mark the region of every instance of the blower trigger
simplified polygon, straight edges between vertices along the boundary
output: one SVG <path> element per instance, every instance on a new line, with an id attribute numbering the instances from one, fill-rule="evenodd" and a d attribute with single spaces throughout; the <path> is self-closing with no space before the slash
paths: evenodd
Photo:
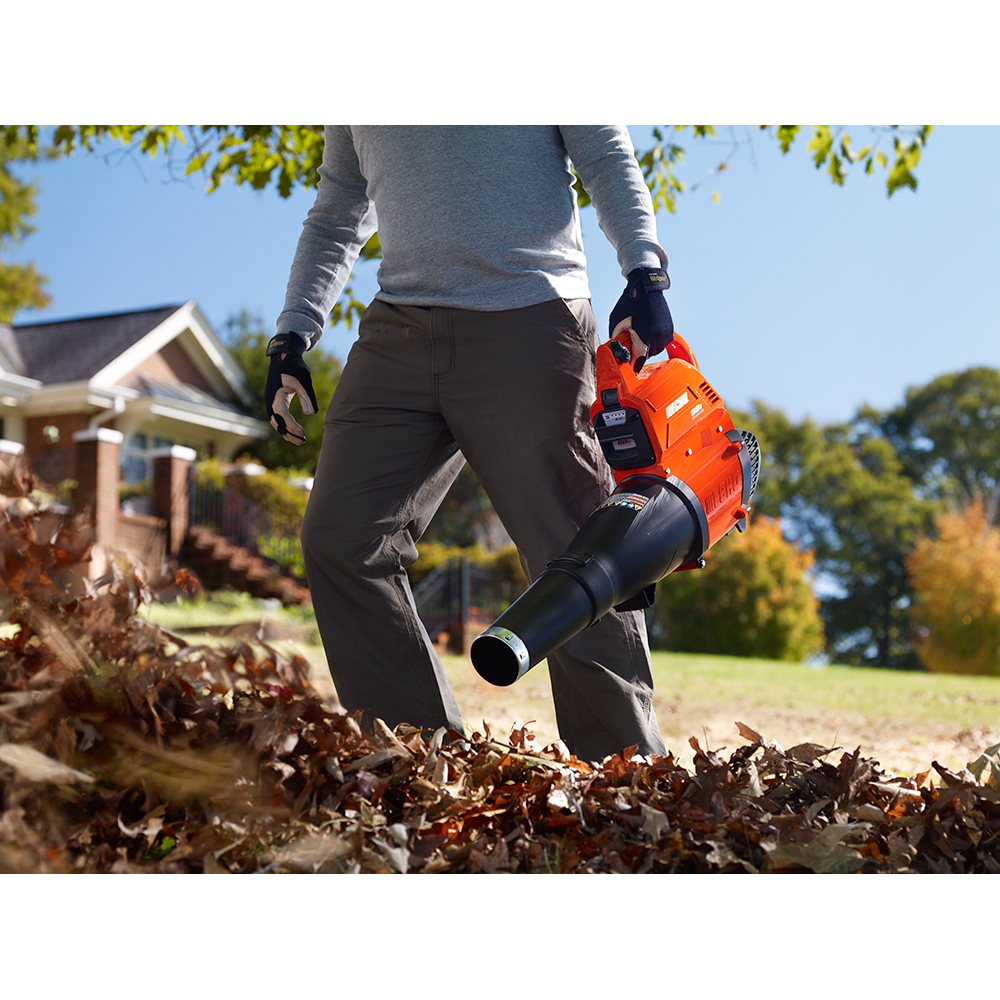
<path id="1" fill-rule="evenodd" d="M 614 610 L 620 612 L 643 610 L 653 606 L 655 598 L 655 593 L 656 583 L 654 583 L 644 588 L 627 600 L 614 606 Z"/>

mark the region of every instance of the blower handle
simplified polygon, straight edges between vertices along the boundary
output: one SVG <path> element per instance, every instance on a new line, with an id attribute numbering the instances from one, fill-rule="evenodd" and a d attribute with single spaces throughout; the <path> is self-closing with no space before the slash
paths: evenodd
<path id="1" fill-rule="evenodd" d="M 693 352 L 685 339 L 675 332 L 672 339 L 666 346 L 666 352 L 669 360 L 679 359 L 700 370 L 698 363 Z M 612 339 L 618 341 L 625 349 L 631 353 L 632 345 L 632 330 L 627 328 L 618 332 Z"/>

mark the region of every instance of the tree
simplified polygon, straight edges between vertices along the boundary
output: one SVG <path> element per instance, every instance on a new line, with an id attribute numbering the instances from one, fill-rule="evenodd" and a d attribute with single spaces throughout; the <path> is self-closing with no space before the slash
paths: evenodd
<path id="1" fill-rule="evenodd" d="M 36 213 L 33 186 L 20 181 L 11 173 L 9 163 L 36 158 L 30 149 L 29 143 L 21 136 L 2 133 L 0 137 L 0 252 L 6 243 L 17 243 L 35 228 L 26 221 Z M 10 322 L 18 311 L 25 308 L 43 308 L 51 300 L 43 289 L 46 279 L 36 271 L 32 264 L 7 264 L 0 260 L 0 322 Z"/>
<path id="2" fill-rule="evenodd" d="M 885 438 L 860 435 L 849 425 L 816 426 L 807 420 L 795 425 L 784 414 L 757 401 L 749 414 L 734 413 L 734 421 L 757 434 L 762 447 L 763 459 L 756 510 L 782 518 L 790 537 L 815 552 L 817 583 L 823 595 L 821 605 L 828 654 L 835 660 L 861 665 L 913 668 L 919 665 L 910 643 L 909 618 L 910 593 L 904 562 L 909 550 L 930 531 L 937 503 L 918 494 L 891 445 Z"/>
<path id="3" fill-rule="evenodd" d="M 977 498 L 963 509 L 942 515 L 936 521 L 937 537 L 921 539 L 905 562 L 915 595 L 912 610 L 913 619 L 917 627 L 916 651 L 926 669 L 938 672 L 1000 675 L 1000 528 L 990 524 L 981 498 Z"/>
<path id="4" fill-rule="evenodd" d="M 93 153 L 105 139 L 116 143 L 123 152 L 152 157 L 163 155 L 171 171 L 181 177 L 202 172 L 209 194 L 228 178 L 259 191 L 273 185 L 281 197 L 288 197 L 295 187 L 315 188 L 323 152 L 322 125 L 61 125 L 45 133 L 37 126 L 0 125 L 0 148 L 6 148 L 9 160 L 30 161 L 41 155 L 66 156 L 80 149 Z M 931 132 L 931 125 L 909 131 L 897 126 L 872 127 L 872 142 L 856 152 L 842 127 L 813 126 L 807 149 L 817 170 L 824 166 L 833 183 L 843 186 L 850 168 L 857 166 L 870 176 L 876 164 L 885 172 L 887 193 L 890 197 L 901 188 L 917 189 L 915 171 Z M 679 176 L 686 150 L 681 143 L 720 143 L 726 150 L 708 176 L 715 177 L 727 169 L 737 152 L 751 141 L 751 132 L 742 137 L 730 129 L 728 140 L 720 138 L 722 130 L 710 125 L 658 127 L 636 155 L 652 195 L 654 207 L 674 212 L 678 193 L 698 188 L 706 178 L 689 183 Z M 0 305 L 11 296 L 14 310 L 45 301 L 41 286 L 45 279 L 27 264 L 23 273 L 11 274 L 7 292 L 0 271 Z M 329 317 L 332 326 L 342 321 L 349 325 L 364 309 L 348 285 Z M 802 126 L 758 126 L 758 131 L 778 141 L 785 155 L 800 136 Z M 381 250 L 376 233 L 361 252 L 363 260 L 381 257 Z M 590 202 L 578 179 L 576 186 L 581 207 Z M 889 155 L 880 147 L 892 145 Z"/>
<path id="5" fill-rule="evenodd" d="M 980 496 L 988 519 L 995 522 L 1000 508 L 1000 369 L 975 366 L 964 371 L 940 376 L 924 386 L 908 388 L 903 404 L 883 414 L 866 407 L 859 416 L 876 433 L 883 434 L 899 455 L 905 471 L 927 495 L 943 498 L 965 507 Z"/>
<path id="6" fill-rule="evenodd" d="M 265 350 L 271 334 L 265 329 L 262 319 L 245 311 L 228 318 L 222 332 L 228 348 L 245 371 L 253 398 L 250 411 L 256 416 L 265 418 L 264 393 L 269 365 Z M 247 446 L 246 452 L 270 469 L 286 468 L 300 470 L 309 475 L 314 474 L 321 444 L 321 434 L 307 435 L 306 440 L 301 446 L 292 445 L 275 432 Z M 308 358 L 321 419 L 331 399 L 341 372 L 341 364 L 336 358 L 317 347 L 309 352 Z M 297 409 L 299 405 L 297 398 L 292 405 Z M 295 415 L 302 422 L 301 415 Z"/>
<path id="7" fill-rule="evenodd" d="M 823 649 L 823 625 L 818 610 L 818 602 L 805 575 L 813 564 L 813 555 L 784 540 L 779 522 L 759 515 L 743 535 L 735 532 L 710 549 L 704 570 L 673 573 L 658 584 L 651 641 L 662 649 L 767 658 L 799 662 Z"/>
<path id="8" fill-rule="evenodd" d="M 843 428 L 827 428 L 824 435 L 826 447 L 802 484 L 817 514 L 808 521 L 817 539 L 817 563 L 836 573 L 844 593 L 823 599 L 823 617 L 839 657 L 851 663 L 908 668 L 917 666 L 909 640 L 908 609 L 910 601 L 904 563 L 907 553 L 929 529 L 935 505 L 915 494 L 913 482 L 903 473 L 901 463 L 888 442 L 876 439 L 851 442 Z M 835 536 L 825 529 L 832 525 Z"/>

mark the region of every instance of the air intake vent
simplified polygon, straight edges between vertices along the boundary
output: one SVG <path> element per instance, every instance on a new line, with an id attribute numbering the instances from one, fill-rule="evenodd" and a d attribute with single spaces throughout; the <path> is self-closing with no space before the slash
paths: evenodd
<path id="1" fill-rule="evenodd" d="M 720 397 L 707 382 L 703 382 L 699 388 L 700 393 L 707 398 L 710 404 L 714 405 L 720 402 Z"/>
<path id="2" fill-rule="evenodd" d="M 741 440 L 748 453 L 750 459 L 751 469 L 751 479 L 749 492 L 747 493 L 748 499 L 753 496 L 759 477 L 760 463 L 761 459 L 759 445 L 756 438 L 751 432 L 744 430 L 740 430 Z"/>

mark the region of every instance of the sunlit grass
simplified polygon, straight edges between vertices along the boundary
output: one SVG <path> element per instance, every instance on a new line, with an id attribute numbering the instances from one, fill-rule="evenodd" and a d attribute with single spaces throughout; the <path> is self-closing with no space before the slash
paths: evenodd
<path id="1" fill-rule="evenodd" d="M 189 599 L 179 598 L 171 603 L 158 603 L 141 606 L 138 613 L 140 617 L 170 630 L 187 629 L 225 628 L 245 623 L 266 621 L 299 627 L 305 637 L 319 641 L 311 606 L 295 607 L 283 607 L 279 601 L 272 599 L 260 599 L 244 593 L 223 591 L 208 593 Z"/>
<path id="2" fill-rule="evenodd" d="M 907 671 L 848 667 L 812 668 L 775 661 L 681 654 L 653 653 L 655 685 L 669 698 L 671 692 L 691 700 L 726 701 L 736 706 L 765 707 L 774 710 L 800 710 L 805 704 L 820 709 L 862 713 L 872 723 L 902 721 L 937 724 L 947 719 L 950 725 L 964 727 L 1000 722 L 1000 678 L 946 675 Z"/>

